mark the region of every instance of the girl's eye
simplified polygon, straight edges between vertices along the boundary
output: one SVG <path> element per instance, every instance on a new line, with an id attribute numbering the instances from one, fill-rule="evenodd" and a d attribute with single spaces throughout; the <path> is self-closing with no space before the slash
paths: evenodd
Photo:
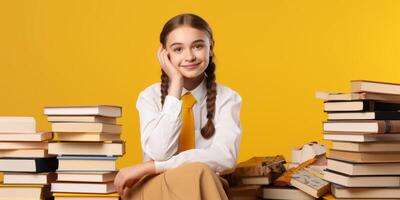
<path id="1" fill-rule="evenodd" d="M 182 48 L 177 48 L 173 49 L 173 51 L 178 53 L 182 51 Z"/>
<path id="2" fill-rule="evenodd" d="M 203 48 L 203 45 L 202 44 L 198 44 L 194 46 L 195 49 L 199 49 Z"/>

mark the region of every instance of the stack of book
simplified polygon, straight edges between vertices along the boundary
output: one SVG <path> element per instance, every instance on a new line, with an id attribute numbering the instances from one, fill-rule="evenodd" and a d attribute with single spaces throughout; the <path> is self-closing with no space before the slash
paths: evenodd
<path id="1" fill-rule="evenodd" d="M 262 194 L 264 199 L 268 199 L 285 200 L 315 200 L 315 198 L 300 190 L 294 187 L 287 186 L 285 187 L 269 186 L 264 188 L 263 189 L 263 194 Z"/>
<path id="2" fill-rule="evenodd" d="M 0 185 L 0 199 L 20 199 L 41 200 L 51 198 L 50 185 L 56 178 L 55 172 L 58 166 L 57 158 L 49 155 L 47 151 L 48 147 L 48 141 L 52 139 L 52 132 L 37 132 L 35 119 L 32 117 L 0 117 L 0 172 L 4 172 L 3 182 Z"/>
<path id="3" fill-rule="evenodd" d="M 246 161 L 242 162 L 238 164 L 235 170 L 230 178 L 230 185 L 234 185 L 234 187 L 231 187 L 228 193 L 229 198 L 232 200 L 245 200 L 258 199 L 263 197 L 263 188 L 267 186 L 272 184 L 274 180 L 287 170 L 284 165 L 286 162 L 283 156 L 268 156 L 266 157 L 254 157 Z"/>
<path id="4" fill-rule="evenodd" d="M 274 187 L 264 188 L 264 198 L 269 199 L 291 199 L 295 200 L 299 199 L 308 200 L 318 198 L 327 193 L 331 185 L 322 178 L 322 172 L 326 166 L 326 158 L 325 156 L 326 150 L 325 146 L 314 142 L 310 142 L 299 148 L 292 149 L 292 160 L 288 164 L 288 168 L 286 172 L 275 180 Z"/>
<path id="5" fill-rule="evenodd" d="M 392 198 L 400 198 L 400 95 L 400 84 L 368 81 L 351 81 L 351 93 L 346 94 L 328 93 L 317 92 L 317 97 L 324 100 L 324 110 L 328 113 L 328 117 L 327 121 L 323 123 L 324 139 L 333 141 L 330 151 L 330 155 L 327 162 L 327 169 L 324 173 L 324 179 L 332 183 L 331 193 L 336 198 L 373 198 L 377 199 Z"/>
<path id="6" fill-rule="evenodd" d="M 303 145 L 303 146 L 295 148 L 292 151 L 292 156 L 291 154 L 292 159 L 291 162 L 288 162 L 288 169 L 295 168 L 293 167 L 298 167 L 301 163 L 305 162 L 310 159 L 317 157 L 319 158 L 313 163 L 306 167 L 308 167 L 320 173 L 320 174 L 324 174 L 323 173 L 326 168 L 326 164 L 327 164 L 325 153 L 326 155 L 326 147 L 323 145 L 316 142 L 312 142 L 308 143 Z"/>
<path id="7" fill-rule="evenodd" d="M 51 190 L 56 200 L 72 200 L 83 199 L 87 200 L 94 199 L 104 199 L 111 200 L 119 198 L 114 187 L 113 181 L 117 173 L 116 160 L 125 153 L 124 142 L 120 139 L 121 129 L 121 125 L 116 124 L 116 119 L 122 115 L 122 109 L 118 106 L 101 105 L 97 106 L 73 106 L 45 107 L 44 114 L 48 116 L 48 120 L 52 125 L 52 130 L 55 134 L 55 142 L 49 143 L 49 154 L 58 155 L 59 165 L 57 172 L 57 181 L 51 184 Z"/>
<path id="8" fill-rule="evenodd" d="M 307 199 L 313 199 L 318 198 L 324 195 L 329 192 L 330 188 L 330 183 L 328 182 L 323 179 L 323 175 L 309 167 L 301 168 L 303 167 L 299 167 L 294 171 L 296 172 L 291 175 L 290 184 L 290 185 L 300 190 L 308 195 Z M 305 196 L 304 199 L 306 198 Z"/>

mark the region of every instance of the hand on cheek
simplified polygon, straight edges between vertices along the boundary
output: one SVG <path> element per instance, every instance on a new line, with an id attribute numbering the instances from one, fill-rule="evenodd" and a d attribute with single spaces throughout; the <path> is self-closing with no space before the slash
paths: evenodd
<path id="1" fill-rule="evenodd" d="M 169 57 L 168 56 L 168 52 L 162 47 L 160 47 L 157 54 L 159 62 L 161 66 L 161 67 L 168 76 L 171 81 L 179 81 L 183 80 L 183 77 L 181 73 L 177 67 L 173 65 Z"/>

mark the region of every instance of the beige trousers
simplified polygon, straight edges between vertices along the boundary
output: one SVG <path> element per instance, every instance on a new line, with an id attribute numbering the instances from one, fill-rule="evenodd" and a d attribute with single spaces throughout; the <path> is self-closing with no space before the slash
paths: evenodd
<path id="1" fill-rule="evenodd" d="M 205 164 L 199 163 L 189 163 L 156 175 L 144 177 L 134 187 L 125 189 L 122 200 L 228 200 L 227 196 L 224 190 L 224 187 L 219 176 Z"/>

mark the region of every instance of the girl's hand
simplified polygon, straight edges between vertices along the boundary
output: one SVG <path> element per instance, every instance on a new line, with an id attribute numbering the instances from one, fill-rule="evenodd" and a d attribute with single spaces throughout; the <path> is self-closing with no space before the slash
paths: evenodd
<path id="1" fill-rule="evenodd" d="M 135 184 L 143 177 L 146 175 L 154 174 L 155 170 L 154 161 L 150 161 L 140 164 L 129 167 L 121 169 L 116 176 L 114 181 L 114 185 L 117 191 L 122 198 L 124 191 L 126 187 L 130 188 L 131 187 Z"/>
<path id="2" fill-rule="evenodd" d="M 168 52 L 161 46 L 158 50 L 157 54 L 158 60 L 163 70 L 168 76 L 171 81 L 174 82 L 182 81 L 183 80 L 183 76 L 182 75 L 179 71 L 177 67 L 172 64 L 168 56 Z"/>

